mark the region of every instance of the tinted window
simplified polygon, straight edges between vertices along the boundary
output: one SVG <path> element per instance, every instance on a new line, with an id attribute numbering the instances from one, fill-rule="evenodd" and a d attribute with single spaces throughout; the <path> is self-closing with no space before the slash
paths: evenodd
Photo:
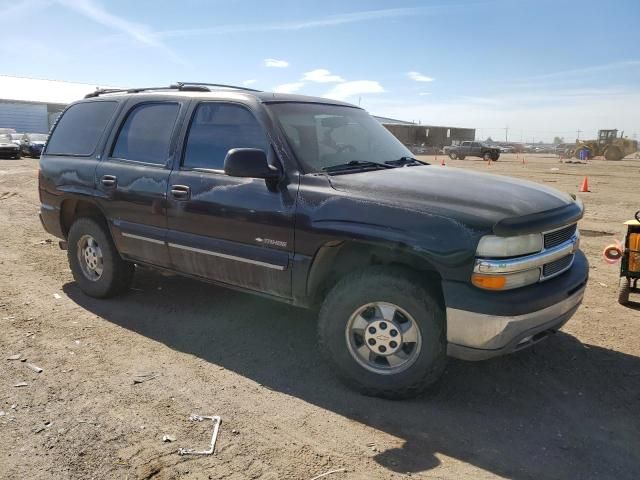
<path id="1" fill-rule="evenodd" d="M 165 164 L 169 151 L 169 147 L 174 126 L 178 115 L 179 105 L 174 103 L 157 103 L 155 104 L 145 104 L 135 107 L 128 115 L 120 131 L 115 145 L 112 152 L 112 157 L 143 162 L 159 164 Z"/>
<path id="2" fill-rule="evenodd" d="M 234 148 L 258 148 L 267 151 L 268 143 L 266 136 L 260 125 L 250 111 L 243 107 L 231 104 L 213 103 L 202 103 L 197 108 L 188 135 L 183 165 L 192 168 L 205 168 L 221 170 L 224 168 L 224 160 L 228 151 Z"/>
<path id="3" fill-rule="evenodd" d="M 306 172 L 318 172 L 325 168 L 354 161 L 370 161 L 381 163 L 412 156 L 411 152 L 379 122 L 360 108 L 319 104 L 293 103 L 279 103 L 266 106 L 276 115 L 292 149 Z"/>
<path id="4" fill-rule="evenodd" d="M 70 106 L 58 121 L 47 147 L 47 154 L 62 154 L 88 156 L 93 154 L 102 135 L 117 106 L 117 102 L 97 101 L 80 103 Z"/>

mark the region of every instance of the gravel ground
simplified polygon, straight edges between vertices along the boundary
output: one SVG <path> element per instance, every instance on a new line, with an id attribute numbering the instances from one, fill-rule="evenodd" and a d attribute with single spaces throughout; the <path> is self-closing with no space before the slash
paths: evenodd
<path id="1" fill-rule="evenodd" d="M 343 387 L 321 361 L 315 345 L 315 313 L 177 277 L 168 277 L 149 271 L 137 272 L 133 290 L 117 299 L 102 301 L 84 296 L 75 285 L 58 242 L 43 231 L 38 221 L 37 160 L 0 160 L 0 412 L 0 478 L 59 479 L 116 478 L 193 479 L 308 479 L 336 469 L 345 469 L 323 477 L 332 480 L 420 478 L 611 479 L 640 479 L 640 310 L 617 305 L 617 268 L 601 261 L 601 249 L 624 232 L 623 224 L 640 206 L 640 161 L 631 159 L 613 163 L 595 160 L 586 165 L 564 164 L 551 157 L 506 155 L 490 166 L 479 160 L 447 161 L 447 167 L 475 169 L 530 179 L 575 193 L 586 174 L 593 192 L 581 194 L 588 212 L 581 224 L 583 247 L 591 263 L 591 276 L 583 306 L 559 334 L 519 354 L 477 363 L 451 360 L 441 382 L 426 396 L 411 401 L 393 402 L 363 397 Z M 206 448 L 211 424 L 189 422 L 190 413 L 223 416 L 216 454 L 206 457 L 181 457 L 176 454 L 178 447 Z M 139 374 L 152 374 L 149 381 L 133 384 Z M 29 362 L 44 369 L 40 374 L 28 368 Z M 6 359 L 18 353 L 26 362 Z M 174 442 L 162 442 L 165 434 L 176 438 Z"/>

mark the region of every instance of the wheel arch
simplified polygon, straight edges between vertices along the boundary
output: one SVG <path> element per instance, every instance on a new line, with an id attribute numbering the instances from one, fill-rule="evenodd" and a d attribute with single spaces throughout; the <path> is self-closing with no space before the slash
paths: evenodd
<path id="1" fill-rule="evenodd" d="M 317 304 L 322 301 L 332 287 L 343 277 L 355 271 L 374 266 L 393 266 L 403 268 L 414 273 L 420 273 L 425 285 L 434 289 L 441 300 L 444 304 L 441 285 L 442 277 L 431 261 L 405 247 L 383 246 L 361 241 L 341 241 L 339 242 L 328 242 L 319 248 L 313 258 L 307 279 L 306 291 L 308 297 L 312 304 Z"/>
<path id="2" fill-rule="evenodd" d="M 102 222 L 107 226 L 107 218 L 100 206 L 94 201 L 84 198 L 74 198 L 65 199 L 61 204 L 60 209 L 60 223 L 63 234 L 67 239 L 70 228 L 76 219 L 83 217 L 93 218 Z"/>

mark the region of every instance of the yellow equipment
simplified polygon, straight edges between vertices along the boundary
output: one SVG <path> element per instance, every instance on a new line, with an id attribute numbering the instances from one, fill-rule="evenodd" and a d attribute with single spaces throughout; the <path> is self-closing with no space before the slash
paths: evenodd
<path id="1" fill-rule="evenodd" d="M 635 140 L 630 140 L 622 136 L 618 137 L 618 129 L 612 130 L 599 130 L 597 140 L 592 140 L 578 141 L 574 153 L 575 158 L 587 159 L 597 156 L 604 156 L 606 160 L 616 161 L 621 159 L 628 155 L 635 153 L 638 149 L 638 142 Z"/>

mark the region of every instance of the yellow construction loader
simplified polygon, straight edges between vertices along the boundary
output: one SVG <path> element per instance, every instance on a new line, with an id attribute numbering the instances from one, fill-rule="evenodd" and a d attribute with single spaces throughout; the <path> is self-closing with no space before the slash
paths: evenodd
<path id="1" fill-rule="evenodd" d="M 599 130 L 597 140 L 588 140 L 578 141 L 573 156 L 577 158 L 586 160 L 598 156 L 604 156 L 605 159 L 615 161 L 620 160 L 626 156 L 635 153 L 638 149 L 638 141 L 625 138 L 622 135 L 618 138 L 618 129 L 612 130 Z"/>

